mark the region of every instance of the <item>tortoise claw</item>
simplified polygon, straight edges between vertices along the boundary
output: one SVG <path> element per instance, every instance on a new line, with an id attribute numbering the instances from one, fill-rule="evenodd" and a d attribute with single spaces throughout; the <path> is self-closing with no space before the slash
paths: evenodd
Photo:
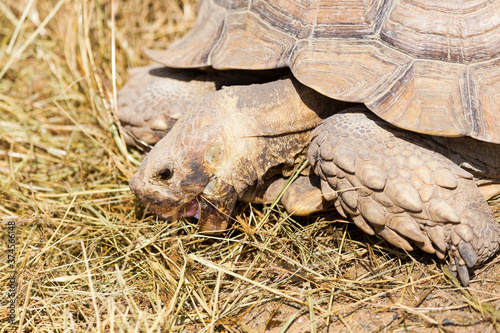
<path id="1" fill-rule="evenodd" d="M 477 261 L 477 257 L 476 252 L 470 243 L 466 242 L 462 240 L 458 245 L 458 250 L 460 254 L 460 255 L 465 262 L 468 268 L 473 268 Z"/>
<path id="2" fill-rule="evenodd" d="M 450 257 L 450 262 L 448 266 L 448 270 L 453 278 L 459 278 L 461 282 L 464 287 L 467 287 L 470 281 L 469 269 L 466 264 L 460 264 L 461 258 L 457 255 Z"/>
<path id="3" fill-rule="evenodd" d="M 458 264 L 456 267 L 457 267 L 457 272 L 461 282 L 464 287 L 467 287 L 469 283 L 470 279 L 469 274 L 469 270 L 467 266 Z M 458 260 L 460 259 L 456 258 L 456 262 L 458 262 Z"/>

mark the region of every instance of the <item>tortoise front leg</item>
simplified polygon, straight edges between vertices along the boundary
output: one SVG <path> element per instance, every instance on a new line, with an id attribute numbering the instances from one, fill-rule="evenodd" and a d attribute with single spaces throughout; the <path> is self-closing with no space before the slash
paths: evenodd
<path id="1" fill-rule="evenodd" d="M 380 120 L 365 109 L 353 109 L 329 117 L 311 134 L 312 140 L 308 153 L 309 160 L 317 174 L 322 177 L 323 187 L 338 191 L 338 210 L 351 216 L 357 226 L 370 235 L 378 235 L 397 247 L 410 251 L 414 245 L 429 253 L 435 253 L 442 260 L 448 254 L 451 273 L 458 274 L 464 286 L 469 284 L 469 270 L 484 262 L 498 251 L 500 244 L 500 228 L 480 191 L 472 179 L 472 175 L 459 167 L 443 155 L 431 150 L 427 137 L 397 129 Z"/>

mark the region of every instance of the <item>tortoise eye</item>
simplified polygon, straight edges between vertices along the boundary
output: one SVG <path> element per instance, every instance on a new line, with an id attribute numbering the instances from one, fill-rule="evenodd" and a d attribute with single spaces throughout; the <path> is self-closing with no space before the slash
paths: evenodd
<path id="1" fill-rule="evenodd" d="M 168 180 L 172 177 L 173 173 L 169 168 L 165 168 L 158 174 L 158 178 L 162 181 L 164 181 Z"/>

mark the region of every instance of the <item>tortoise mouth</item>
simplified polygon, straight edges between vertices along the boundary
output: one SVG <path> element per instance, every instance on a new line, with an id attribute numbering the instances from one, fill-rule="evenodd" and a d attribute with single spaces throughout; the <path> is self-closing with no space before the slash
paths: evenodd
<path id="1" fill-rule="evenodd" d="M 200 209 L 199 200 L 200 200 L 199 196 L 196 196 L 195 198 L 188 203 L 178 208 L 176 215 L 174 212 L 175 217 L 179 218 L 184 217 L 194 217 L 198 219 L 200 215 Z"/>

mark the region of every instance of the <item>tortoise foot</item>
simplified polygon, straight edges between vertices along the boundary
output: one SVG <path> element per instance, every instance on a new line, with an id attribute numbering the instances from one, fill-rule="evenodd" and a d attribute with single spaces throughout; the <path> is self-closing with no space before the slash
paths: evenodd
<path id="1" fill-rule="evenodd" d="M 332 203 L 324 196 L 320 187 L 320 177 L 314 174 L 310 175 L 300 174 L 293 182 L 289 184 L 289 178 L 280 175 L 265 181 L 262 186 L 249 188 L 242 198 L 243 201 L 252 203 L 267 204 L 273 203 L 282 193 L 280 201 L 288 213 L 295 216 L 307 216 L 311 214 L 323 211 L 329 208 Z"/>
<path id="2" fill-rule="evenodd" d="M 439 153 L 432 150 L 431 145 L 424 136 L 399 130 L 380 120 L 364 109 L 358 108 L 332 116 L 322 123 L 311 135 L 312 140 L 308 153 L 309 160 L 314 170 L 321 178 L 323 191 L 334 191 L 338 193 L 337 209 L 345 216 L 350 215 L 357 226 L 370 235 L 378 235 L 394 246 L 411 252 L 415 246 L 429 253 L 435 253 L 441 260 L 448 256 L 450 271 L 459 277 L 463 285 L 468 285 L 470 270 L 482 263 L 497 252 L 500 242 L 500 227 L 470 174 Z"/>

